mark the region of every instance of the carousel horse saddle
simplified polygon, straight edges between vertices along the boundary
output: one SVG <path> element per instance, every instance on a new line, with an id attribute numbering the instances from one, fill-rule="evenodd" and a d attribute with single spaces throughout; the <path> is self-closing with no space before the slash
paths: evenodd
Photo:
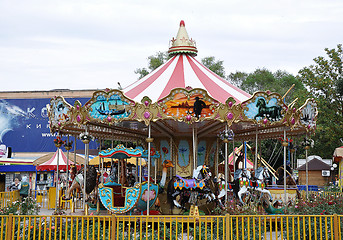
<path id="1" fill-rule="evenodd" d="M 180 177 L 182 176 L 176 175 L 177 179 L 178 178 L 174 183 L 174 187 L 175 189 L 179 188 L 180 190 L 184 188 L 187 189 L 191 189 L 198 188 L 203 189 L 205 186 L 205 181 L 203 180 L 198 180 L 193 178 L 191 179 L 187 179 Z"/>

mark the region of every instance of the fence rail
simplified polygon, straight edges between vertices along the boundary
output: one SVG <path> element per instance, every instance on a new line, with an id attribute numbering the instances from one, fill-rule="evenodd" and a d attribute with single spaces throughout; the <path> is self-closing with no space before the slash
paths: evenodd
<path id="1" fill-rule="evenodd" d="M 0 240 L 15 239 L 19 240 L 36 239 L 41 240 L 64 239 L 78 239 L 101 240 L 109 239 L 128 240 L 132 239 L 143 240 L 152 239 L 156 240 L 163 239 L 172 240 L 176 239 L 233 240 L 253 239 L 258 240 L 274 239 L 301 240 L 309 239 L 316 240 L 326 240 L 331 239 L 336 240 L 343 239 L 343 215 L 258 215 L 241 215 L 207 216 L 194 217 L 186 216 L 121 216 L 115 215 L 105 216 L 26 216 L 8 215 L 10 216 L 0 216 L 1 225 L 0 230 Z"/>
<path id="2" fill-rule="evenodd" d="M 7 207 L 9 203 L 12 203 L 20 198 L 20 195 L 18 190 L 14 191 L 8 192 L 0 192 L 0 208 L 2 208 Z"/>

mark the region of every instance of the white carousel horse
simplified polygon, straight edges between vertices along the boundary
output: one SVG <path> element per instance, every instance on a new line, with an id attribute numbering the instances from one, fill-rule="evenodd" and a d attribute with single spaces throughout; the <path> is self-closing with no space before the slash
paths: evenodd
<path id="1" fill-rule="evenodd" d="M 268 169 L 265 167 L 260 167 L 256 169 L 255 174 L 254 188 L 254 190 L 256 190 L 260 192 L 260 196 L 259 200 L 261 200 L 261 198 L 264 194 L 265 193 L 269 195 L 270 199 L 271 202 L 272 200 L 272 196 L 269 190 L 265 188 L 266 186 L 266 179 L 271 177 L 270 176 Z"/>
<path id="2" fill-rule="evenodd" d="M 245 204 L 243 200 L 242 201 L 242 196 L 246 195 L 249 196 L 250 196 L 249 188 L 250 190 L 252 186 L 251 185 L 250 178 L 251 180 L 251 172 L 246 169 L 237 169 L 234 174 L 234 192 L 239 199 L 239 201 L 243 204 Z"/>

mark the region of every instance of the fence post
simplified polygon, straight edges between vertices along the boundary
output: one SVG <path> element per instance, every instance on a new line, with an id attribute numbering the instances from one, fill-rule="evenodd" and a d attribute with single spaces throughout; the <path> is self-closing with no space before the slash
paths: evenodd
<path id="1" fill-rule="evenodd" d="M 229 232 L 230 228 L 230 219 L 229 214 L 226 214 L 225 217 L 225 239 L 228 240 L 230 239 L 230 230 Z"/>
<path id="2" fill-rule="evenodd" d="M 10 213 L 7 220 L 6 225 L 6 235 L 5 239 L 7 240 L 11 240 L 12 239 L 12 235 L 13 221 L 13 215 L 14 214 Z"/>
<path id="3" fill-rule="evenodd" d="M 339 240 L 340 239 L 339 232 L 339 225 L 338 227 L 339 223 L 339 218 L 337 214 L 334 214 L 334 219 L 333 217 L 334 223 L 334 238 L 335 240 Z"/>
<path id="4" fill-rule="evenodd" d="M 111 239 L 114 240 L 116 239 L 116 217 L 113 213 L 111 216 Z"/>

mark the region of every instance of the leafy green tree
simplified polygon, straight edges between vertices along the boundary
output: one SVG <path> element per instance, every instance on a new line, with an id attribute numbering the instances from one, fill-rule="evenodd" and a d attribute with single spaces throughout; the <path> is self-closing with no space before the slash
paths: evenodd
<path id="1" fill-rule="evenodd" d="M 148 57 L 148 69 L 146 68 L 139 68 L 134 71 L 137 74 L 139 74 L 139 79 L 140 79 L 147 75 L 151 72 L 153 71 L 166 62 L 170 57 L 169 57 L 167 52 L 158 52 L 154 55 L 152 55 Z"/>
<path id="2" fill-rule="evenodd" d="M 202 64 L 208 68 L 213 72 L 217 74 L 219 76 L 223 78 L 226 78 L 225 73 L 225 69 L 223 65 L 223 61 L 219 60 L 216 60 L 214 56 L 209 56 L 211 57 L 206 57 L 202 59 L 201 60 Z"/>
<path id="3" fill-rule="evenodd" d="M 325 48 L 327 58 L 320 56 L 314 59 L 315 64 L 308 67 L 305 67 L 299 71 L 298 77 L 309 90 L 311 95 L 316 99 L 319 111 L 316 134 L 314 138 L 316 143 L 315 148 L 316 154 L 317 154 L 324 158 L 331 158 L 334 150 L 336 147 L 341 145 L 340 139 L 343 135 L 343 95 L 341 84 L 342 86 L 343 70 L 343 52 L 342 45 L 338 44 L 336 49 L 331 49 Z"/>
<path id="4" fill-rule="evenodd" d="M 306 90 L 302 82 L 292 75 L 284 71 L 279 70 L 274 73 L 264 68 L 260 69 L 256 69 L 253 73 L 238 72 L 232 73 L 227 77 L 228 81 L 236 85 L 236 86 L 249 93 L 252 94 L 257 91 L 265 91 L 269 90 L 273 92 L 276 92 L 282 95 L 286 93 L 294 83 L 295 85 L 290 93 L 286 97 L 286 102 L 289 103 L 299 97 L 298 103 L 303 103 L 304 97 L 306 94 Z"/>

